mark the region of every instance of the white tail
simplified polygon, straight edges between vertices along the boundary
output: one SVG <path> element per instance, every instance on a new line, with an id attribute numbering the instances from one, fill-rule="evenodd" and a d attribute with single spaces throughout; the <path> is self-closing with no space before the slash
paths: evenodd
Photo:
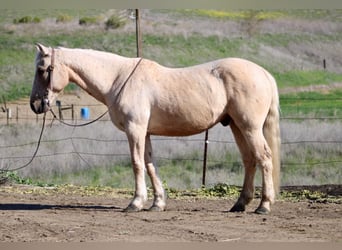
<path id="1" fill-rule="evenodd" d="M 272 152 L 272 160 L 273 170 L 272 174 L 275 194 L 279 194 L 280 184 L 280 148 L 281 140 L 280 136 L 279 117 L 279 97 L 277 89 L 275 80 L 272 76 L 268 74 L 269 78 L 273 80 L 273 96 L 271 105 L 266 119 L 263 128 L 263 132 L 267 142 Z"/>

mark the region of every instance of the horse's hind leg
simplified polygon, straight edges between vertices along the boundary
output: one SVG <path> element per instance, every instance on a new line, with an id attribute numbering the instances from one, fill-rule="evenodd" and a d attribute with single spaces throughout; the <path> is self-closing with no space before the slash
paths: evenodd
<path id="1" fill-rule="evenodd" d="M 150 137 L 149 135 L 146 136 L 145 145 L 145 162 L 147 170 L 147 172 L 151 180 L 152 185 L 153 187 L 154 195 L 154 199 L 153 204 L 150 209 L 152 211 L 162 211 L 165 209 L 166 203 L 166 196 L 159 177 L 158 177 L 156 169 L 153 163 L 152 156 L 152 147 Z"/>
<path id="2" fill-rule="evenodd" d="M 262 174 L 262 195 L 261 202 L 259 206 L 255 211 L 256 213 L 261 214 L 267 214 L 270 210 L 270 206 L 274 201 L 275 197 L 275 193 L 273 183 L 272 171 L 273 171 L 272 157 L 272 153 L 267 143 L 263 134 L 262 128 L 256 129 L 245 133 L 245 137 L 247 140 L 253 154 L 255 155 L 256 163 L 260 166 Z"/>
<path id="3" fill-rule="evenodd" d="M 230 210 L 230 212 L 240 212 L 245 211 L 245 206 L 253 199 L 254 195 L 254 178 L 256 170 L 256 163 L 255 158 L 246 141 L 244 137 L 237 126 L 236 126 L 234 122 L 231 122 L 230 126 L 232 130 L 235 140 L 239 148 L 242 158 L 245 170 L 245 175 L 244 179 L 243 188 L 239 198 L 235 204 Z"/>

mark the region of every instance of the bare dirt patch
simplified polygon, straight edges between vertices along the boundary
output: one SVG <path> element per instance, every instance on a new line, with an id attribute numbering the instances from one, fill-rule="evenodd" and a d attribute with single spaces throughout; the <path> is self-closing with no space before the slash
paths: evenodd
<path id="1" fill-rule="evenodd" d="M 342 238 L 342 204 L 329 202 L 317 202 L 306 200 L 297 201 L 277 200 L 270 215 L 264 216 L 257 215 L 252 212 L 258 203 L 258 199 L 252 202 L 245 213 L 229 213 L 225 212 L 234 204 L 234 199 L 220 198 L 213 199 L 193 197 L 173 198 L 168 200 L 167 212 L 153 212 L 125 213 L 121 211 L 128 203 L 131 195 L 114 191 L 101 192 L 96 195 L 91 193 L 81 193 L 72 190 L 61 192 L 55 192 L 53 188 L 43 188 L 19 185 L 21 186 L 0 186 L 0 241 L 4 242 L 9 241 L 17 242 L 30 241 L 61 242 L 100 241 L 160 241 L 167 242 L 176 241 L 180 242 L 233 241 L 262 241 L 311 242 L 326 241 L 339 242 Z M 340 195 L 338 189 L 325 186 L 321 190 L 334 190 Z"/>

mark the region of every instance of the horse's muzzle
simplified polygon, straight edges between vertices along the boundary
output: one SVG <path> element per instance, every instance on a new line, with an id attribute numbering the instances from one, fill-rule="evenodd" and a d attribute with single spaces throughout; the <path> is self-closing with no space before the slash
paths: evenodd
<path id="1" fill-rule="evenodd" d="M 49 111 L 50 107 L 49 106 L 49 101 L 47 99 L 43 98 L 44 99 L 37 99 L 33 101 L 30 102 L 31 110 L 37 114 L 45 113 L 45 112 Z"/>

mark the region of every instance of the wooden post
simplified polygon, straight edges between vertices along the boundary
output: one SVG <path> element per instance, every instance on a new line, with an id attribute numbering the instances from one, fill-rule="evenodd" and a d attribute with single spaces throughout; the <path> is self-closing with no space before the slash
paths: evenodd
<path id="1" fill-rule="evenodd" d="M 73 122 L 74 120 L 74 106 L 72 103 L 71 108 L 71 116 Z"/>
<path id="2" fill-rule="evenodd" d="M 56 104 L 58 108 L 59 114 L 59 119 L 62 120 L 63 120 L 62 109 L 61 105 L 61 101 L 59 99 L 58 101 L 57 99 Z"/>
<path id="3" fill-rule="evenodd" d="M 6 113 L 7 121 L 7 125 L 9 125 L 9 120 L 11 117 L 11 110 L 8 108 L 6 108 Z"/>
<path id="4" fill-rule="evenodd" d="M 140 16 L 139 9 L 136 9 L 135 11 L 136 27 L 136 39 L 137 53 L 137 57 L 141 57 L 142 56 L 141 49 L 141 41 L 142 43 L 141 39 L 140 24 Z"/>
<path id="5" fill-rule="evenodd" d="M 16 121 L 18 124 L 19 116 L 19 109 L 17 105 L 16 110 Z"/>
<path id="6" fill-rule="evenodd" d="M 206 130 L 205 135 L 204 149 L 203 164 L 202 182 L 202 186 L 205 186 L 206 182 L 206 175 L 207 159 L 207 150 L 209 142 L 208 139 L 208 130 Z"/>

